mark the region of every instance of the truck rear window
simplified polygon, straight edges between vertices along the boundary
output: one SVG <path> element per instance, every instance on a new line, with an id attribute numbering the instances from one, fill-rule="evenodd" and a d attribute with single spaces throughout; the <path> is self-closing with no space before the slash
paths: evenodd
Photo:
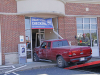
<path id="1" fill-rule="evenodd" d="M 63 46 L 69 46 L 68 42 L 65 40 L 63 41 L 57 41 L 53 42 L 53 48 Z"/>

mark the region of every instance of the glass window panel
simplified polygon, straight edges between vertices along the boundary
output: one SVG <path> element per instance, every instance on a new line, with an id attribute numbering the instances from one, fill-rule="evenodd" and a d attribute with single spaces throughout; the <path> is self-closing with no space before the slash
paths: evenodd
<path id="1" fill-rule="evenodd" d="M 31 51 L 27 51 L 27 59 L 30 59 L 31 57 Z"/>
<path id="2" fill-rule="evenodd" d="M 53 48 L 58 47 L 58 42 L 53 42 Z"/>
<path id="3" fill-rule="evenodd" d="M 91 29 L 97 29 L 97 24 L 91 24 Z"/>
<path id="4" fill-rule="evenodd" d="M 30 19 L 28 18 L 26 19 L 25 20 L 25 30 L 28 29 L 30 29 Z"/>
<path id="5" fill-rule="evenodd" d="M 90 23 L 90 19 L 88 18 L 84 18 L 84 23 Z"/>
<path id="6" fill-rule="evenodd" d="M 58 46 L 58 47 L 63 46 L 63 45 L 62 41 L 59 41 Z"/>
<path id="7" fill-rule="evenodd" d="M 82 37 L 83 33 L 83 30 L 77 30 L 77 37 Z"/>
<path id="8" fill-rule="evenodd" d="M 90 30 L 84 30 L 85 35 L 86 34 L 89 33 L 90 35 Z"/>
<path id="9" fill-rule="evenodd" d="M 63 42 L 63 46 L 68 46 L 69 45 L 67 41 L 65 40 L 66 41 L 61 41 Z"/>
<path id="10" fill-rule="evenodd" d="M 46 47 L 46 42 L 44 42 L 41 44 L 41 48 L 45 49 L 46 48 L 45 45 Z"/>
<path id="11" fill-rule="evenodd" d="M 31 39 L 30 35 L 31 37 L 30 30 L 26 30 L 25 33 L 26 31 L 26 46 L 27 50 L 31 50 Z"/>
<path id="12" fill-rule="evenodd" d="M 90 39 L 90 30 L 84 30 L 84 33 L 86 36 L 87 37 Z"/>
<path id="13" fill-rule="evenodd" d="M 91 30 L 91 35 L 92 47 L 97 46 L 98 46 L 97 34 L 97 30 Z"/>
<path id="14" fill-rule="evenodd" d="M 84 29 L 90 29 L 90 24 L 84 24 Z"/>
<path id="15" fill-rule="evenodd" d="M 83 30 L 77 30 L 77 33 L 83 33 Z"/>
<path id="16" fill-rule="evenodd" d="M 83 23 L 83 19 L 81 18 L 76 18 L 77 22 L 77 25 L 79 23 Z"/>
<path id="17" fill-rule="evenodd" d="M 91 18 L 91 23 L 97 23 L 96 20 L 96 18 Z"/>
<path id="18" fill-rule="evenodd" d="M 77 24 L 77 29 L 83 29 L 83 24 Z"/>

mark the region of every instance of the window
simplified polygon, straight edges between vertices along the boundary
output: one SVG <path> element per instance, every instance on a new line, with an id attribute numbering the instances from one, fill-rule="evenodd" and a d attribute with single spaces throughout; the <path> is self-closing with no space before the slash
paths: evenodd
<path id="1" fill-rule="evenodd" d="M 48 42 L 48 44 L 47 48 L 50 49 L 51 45 L 51 42 Z"/>
<path id="2" fill-rule="evenodd" d="M 58 47 L 65 46 L 69 46 L 68 42 L 65 40 L 63 41 L 59 41 L 53 42 L 53 48 Z"/>
<path id="3" fill-rule="evenodd" d="M 83 29 L 83 24 L 77 24 L 77 29 Z"/>
<path id="4" fill-rule="evenodd" d="M 31 32 L 30 21 L 30 17 L 25 17 L 25 27 L 26 39 L 26 44 L 27 50 L 31 50 Z"/>
<path id="5" fill-rule="evenodd" d="M 96 42 L 98 42 L 97 37 L 97 19 L 95 18 L 76 18 L 77 24 L 77 36 L 78 38 L 82 38 L 83 36 L 82 37 L 83 33 L 86 35 L 87 38 L 88 36 L 90 43 L 91 46 L 96 46 L 98 44 L 94 44 L 94 40 L 96 40 Z M 79 41 L 77 42 L 79 43 Z M 92 42 L 91 43 L 91 41 L 92 41 Z M 78 44 L 78 45 L 79 45 L 80 44 Z"/>
<path id="6" fill-rule="evenodd" d="M 63 42 L 63 46 L 68 46 L 68 42 L 66 41 L 61 41 Z"/>
<path id="7" fill-rule="evenodd" d="M 58 41 L 54 42 L 53 43 L 53 48 L 58 47 Z"/>
<path id="8" fill-rule="evenodd" d="M 41 44 L 41 48 L 45 49 L 46 47 L 46 42 L 44 42 Z"/>

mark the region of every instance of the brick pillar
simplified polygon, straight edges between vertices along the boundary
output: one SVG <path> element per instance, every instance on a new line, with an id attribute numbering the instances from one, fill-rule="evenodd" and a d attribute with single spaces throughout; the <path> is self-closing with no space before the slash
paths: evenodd
<path id="1" fill-rule="evenodd" d="M 72 45 L 77 45 L 77 40 L 75 39 L 75 35 L 77 35 L 77 31 L 76 22 L 76 17 L 59 17 L 58 19 L 58 23 L 59 33 L 63 38 L 68 40 L 69 42 L 70 40 Z"/>

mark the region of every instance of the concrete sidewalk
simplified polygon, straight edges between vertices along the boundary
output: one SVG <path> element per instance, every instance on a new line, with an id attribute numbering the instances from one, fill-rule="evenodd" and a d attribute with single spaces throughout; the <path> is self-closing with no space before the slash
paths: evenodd
<path id="1" fill-rule="evenodd" d="M 2 73 L 7 74 L 8 74 L 13 72 L 26 70 L 33 69 L 46 68 L 53 67 L 57 66 L 56 62 L 52 62 L 49 60 L 40 60 L 40 62 L 30 62 L 23 64 L 16 64 L 8 65 L 4 65 L 0 66 L 0 74 L 4 74 Z M 100 60 L 100 58 L 92 58 L 92 59 L 87 62 L 87 63 L 90 62 L 96 61 Z"/>
<path id="2" fill-rule="evenodd" d="M 7 65 L 9 66 L 5 65 L 0 66 L 0 74 L 4 74 L 2 73 L 7 74 L 8 74 L 13 72 L 27 70 L 31 69 L 35 69 L 44 68 L 53 67 L 57 66 L 56 62 L 46 61 L 42 61 L 38 62 L 30 62 L 23 64 L 19 64 Z"/>

